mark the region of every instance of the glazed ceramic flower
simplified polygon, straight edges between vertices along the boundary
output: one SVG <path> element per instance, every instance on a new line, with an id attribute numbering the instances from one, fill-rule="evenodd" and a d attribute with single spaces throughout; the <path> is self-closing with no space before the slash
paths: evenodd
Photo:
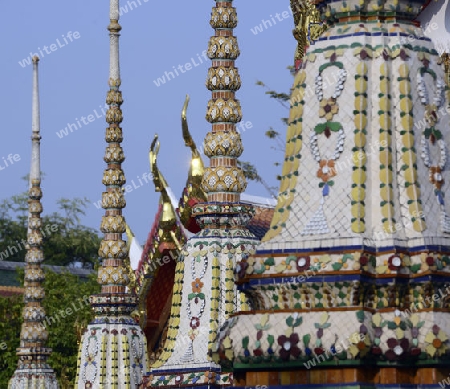
<path id="1" fill-rule="evenodd" d="M 175 379 L 175 383 L 177 384 L 181 384 L 184 379 L 184 375 L 182 374 L 178 374 Z"/>
<path id="2" fill-rule="evenodd" d="M 204 374 L 204 382 L 207 383 L 214 384 L 216 381 L 216 373 L 210 371 L 206 371 Z"/>
<path id="3" fill-rule="evenodd" d="M 431 331 L 426 334 L 425 338 L 425 342 L 429 344 L 427 346 L 425 349 L 428 354 L 432 357 L 441 355 L 445 353 L 446 347 L 445 343 L 448 341 L 448 336 L 438 325 L 434 325 Z"/>
<path id="4" fill-rule="evenodd" d="M 195 329 L 199 327 L 200 325 L 200 320 L 196 317 L 192 317 L 192 319 L 190 321 L 190 327 L 193 329 Z"/>
<path id="5" fill-rule="evenodd" d="M 327 182 L 328 181 L 333 177 L 335 177 L 337 173 L 336 174 L 335 164 L 334 160 L 320 160 L 319 165 L 319 169 L 317 173 L 317 177 L 319 177 L 323 182 Z"/>
<path id="6" fill-rule="evenodd" d="M 408 350 L 409 346 L 409 340 L 404 338 L 405 339 L 398 340 L 394 338 L 391 338 L 387 340 L 387 344 L 389 348 L 385 353 L 386 358 L 389 360 L 394 360 L 405 355 L 403 354 Z"/>
<path id="7" fill-rule="evenodd" d="M 430 61 L 430 54 L 423 51 L 417 53 L 418 60 L 422 62 L 426 68 L 428 66 Z"/>
<path id="8" fill-rule="evenodd" d="M 437 112 L 437 108 L 436 105 L 432 104 L 428 104 L 427 106 L 426 104 L 424 116 L 429 126 L 434 127 L 436 124 L 438 120 Z M 432 143 L 434 143 L 433 140 Z"/>
<path id="9" fill-rule="evenodd" d="M 279 351 L 281 359 L 287 361 L 291 355 L 295 358 L 298 358 L 301 352 L 297 345 L 299 341 L 299 337 L 297 333 L 293 333 L 288 337 L 284 335 L 279 336 L 278 340 L 278 344 L 281 346 L 281 350 Z"/>
<path id="10" fill-rule="evenodd" d="M 369 258 L 367 256 L 363 255 L 362 255 L 359 260 L 361 265 L 364 266 L 368 265 L 369 261 Z"/>
<path id="11" fill-rule="evenodd" d="M 319 117 L 325 117 L 327 121 L 330 121 L 333 117 L 334 115 L 338 113 L 339 109 L 338 105 L 336 104 L 336 100 L 333 98 L 329 98 L 327 99 L 322 99 L 320 102 Z"/>
<path id="12" fill-rule="evenodd" d="M 310 265 L 310 257 L 308 256 L 299 256 L 296 260 L 296 265 L 297 269 L 299 272 L 302 271 L 309 269 Z"/>
<path id="13" fill-rule="evenodd" d="M 192 282 L 192 289 L 193 293 L 200 293 L 204 284 L 199 278 L 196 278 L 195 281 Z"/>
<path id="14" fill-rule="evenodd" d="M 335 62 L 338 56 L 343 56 L 343 55 L 345 51 L 343 48 L 336 48 L 335 46 L 331 46 L 324 51 L 324 57 L 328 59 L 329 58 L 331 62 Z"/>
<path id="15" fill-rule="evenodd" d="M 371 47 L 362 45 L 360 46 L 355 48 L 353 52 L 353 54 L 355 57 L 359 56 L 361 60 L 364 60 L 369 57 L 370 58 L 374 57 L 374 53 Z M 366 31 L 366 29 L 364 28 L 356 28 L 356 32 L 361 31 Z"/>
<path id="16" fill-rule="evenodd" d="M 438 166 L 431 166 L 429 170 L 429 172 L 430 178 L 429 176 L 430 181 L 434 186 L 435 184 L 436 189 L 440 190 L 442 185 L 444 182 L 440 167 Z"/>
<path id="17" fill-rule="evenodd" d="M 391 270 L 398 270 L 402 264 L 402 261 L 399 255 L 395 254 L 395 255 L 390 256 L 388 260 L 388 268 Z"/>
<path id="18" fill-rule="evenodd" d="M 237 265 L 235 271 L 238 276 L 239 279 L 245 278 L 249 265 L 247 261 L 247 260 L 241 260 Z"/>

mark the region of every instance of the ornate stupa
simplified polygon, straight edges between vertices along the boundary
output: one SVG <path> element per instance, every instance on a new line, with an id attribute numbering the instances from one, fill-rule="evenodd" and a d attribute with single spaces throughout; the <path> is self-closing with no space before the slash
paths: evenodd
<path id="1" fill-rule="evenodd" d="M 206 201 L 207 196 L 202 187 L 202 179 L 205 168 L 201 155 L 189 130 L 187 118 L 187 108 L 190 97 L 187 97 L 182 110 L 182 133 L 185 144 L 191 151 L 191 161 L 187 180 L 181 198 L 177 201 L 161 171 L 158 166 L 159 141 L 155 136 L 150 152 L 150 163 L 152 175 L 156 191 L 161 193 L 160 200 L 150 232 L 144 246 L 140 251 L 139 258 L 137 267 L 133 267 L 135 271 L 136 282 L 134 290 L 139 299 L 139 323 L 146 336 L 150 366 L 158 359 L 164 351 L 170 322 L 170 313 L 172 305 L 172 292 L 175 278 L 177 261 L 188 239 L 201 230 L 192 212 L 196 205 Z M 240 201 L 253 205 L 255 213 L 247 227 L 258 239 L 262 238 L 269 228 L 274 204 L 263 199 L 253 196 L 247 196 L 242 192 Z"/>
<path id="2" fill-rule="evenodd" d="M 450 139 L 448 115 L 449 92 L 440 55 L 415 18 L 429 4 L 429 0 L 317 0 L 313 1 L 291 0 L 295 22 L 294 35 L 299 41 L 284 161 L 278 201 L 271 227 L 254 255 L 245 261 L 245 270 L 240 273 L 239 289 L 249 296 L 251 311 L 236 313 L 221 330 L 213 358 L 224 367 L 231 368 L 241 384 L 314 388 L 401 388 L 438 388 L 449 373 L 450 335 L 449 295 L 450 275 L 450 210 L 446 194 L 450 177 L 447 158 Z M 309 46 L 302 57 L 304 46 Z"/>
<path id="3" fill-rule="evenodd" d="M 142 374 L 148 370 L 147 365 L 146 340 L 143 332 L 131 314 L 136 309 L 137 297 L 126 290 L 130 280 L 127 270 L 128 254 L 128 245 L 122 238 L 122 234 L 126 232 L 126 223 L 122 213 L 125 203 L 123 188 L 125 177 L 121 165 L 125 158 L 121 145 L 123 137 L 120 125 L 122 118 L 121 105 L 123 101 L 119 88 L 121 84 L 119 61 L 119 33 L 121 29 L 119 22 L 119 0 L 110 0 L 110 23 L 108 27 L 110 34 L 110 52 L 109 89 L 106 101 L 109 106 L 106 117 L 108 125 L 105 138 L 107 143 L 104 159 L 107 165 L 103 175 L 103 184 L 107 187 L 102 196 L 102 206 L 105 210 L 105 215 L 102 219 L 101 230 L 105 234 L 99 250 L 99 255 L 102 259 L 102 265 L 98 271 L 98 281 L 102 286 L 101 294 L 90 297 L 91 305 L 95 313 L 95 319 L 89 325 L 83 336 L 79 351 L 76 388 L 82 389 L 89 388 L 119 389 L 136 388 L 142 381 Z"/>
<path id="4" fill-rule="evenodd" d="M 23 310 L 23 322 L 20 335 L 20 347 L 16 350 L 19 358 L 18 366 L 8 385 L 8 389 L 32 389 L 36 388 L 57 389 L 58 385 L 55 373 L 47 362 L 52 350 L 46 346 L 48 332 L 43 324 L 46 317 L 45 309 L 41 304 L 45 296 L 44 288 L 42 284 L 45 278 L 44 272 L 40 265 L 44 259 L 42 244 L 43 239 L 41 229 L 42 225 L 41 214 L 43 210 L 41 202 L 42 192 L 40 185 L 41 180 L 40 163 L 40 115 L 38 69 L 39 59 L 36 55 L 33 59 L 32 123 L 32 144 L 31 167 L 30 171 L 29 208 L 26 263 L 25 268 L 24 296 L 25 306 Z"/>
<path id="5" fill-rule="evenodd" d="M 201 185 L 207 196 L 207 202 L 193 205 L 193 214 L 201 230 L 188 239 L 177 261 L 171 309 L 166 339 L 160 356 L 152 366 L 145 382 L 145 387 L 158 386 L 213 387 L 232 384 L 232 374 L 223 372 L 220 366 L 211 360 L 211 349 L 220 327 L 233 312 L 246 308 L 246 300 L 237 290 L 234 280 L 235 267 L 250 253 L 254 251 L 258 240 L 245 227 L 252 216 L 252 206 L 240 203 L 240 195 L 246 186 L 244 175 L 237 165 L 237 159 L 243 151 L 242 143 L 235 126 L 242 118 L 240 105 L 234 94 L 241 86 L 239 75 L 234 63 L 239 54 L 237 39 L 232 35 L 237 23 L 236 11 L 231 1 L 218 1 L 212 11 L 211 24 L 216 34 L 209 40 L 208 55 L 213 62 L 208 74 L 207 87 L 213 94 L 208 106 L 206 118 L 212 125 L 212 131 L 207 134 L 204 143 L 205 154 L 210 158 L 210 166 L 205 168 Z"/>

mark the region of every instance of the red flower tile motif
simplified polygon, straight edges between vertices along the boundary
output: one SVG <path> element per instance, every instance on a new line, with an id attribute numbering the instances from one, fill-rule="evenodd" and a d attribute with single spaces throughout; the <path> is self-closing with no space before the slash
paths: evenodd
<path id="1" fill-rule="evenodd" d="M 363 255 L 363 256 L 360 257 L 360 265 L 365 266 L 368 264 L 369 260 L 369 258 L 368 257 Z"/>
<path id="2" fill-rule="evenodd" d="M 297 345 L 299 341 L 299 337 L 297 333 L 292 333 L 289 337 L 282 335 L 278 337 L 278 343 L 281 347 L 281 350 L 279 351 L 281 359 L 285 361 L 289 360 L 291 355 L 295 358 L 298 358 L 301 352 Z"/>
<path id="3" fill-rule="evenodd" d="M 190 321 L 190 327 L 193 329 L 195 329 L 199 327 L 200 325 L 200 320 L 196 317 L 192 317 L 192 319 Z"/>
<path id="4" fill-rule="evenodd" d="M 404 338 L 400 340 L 398 340 L 394 338 L 390 338 L 387 340 L 387 344 L 389 348 L 385 353 L 386 358 L 391 361 L 396 360 L 405 356 L 407 351 L 409 347 L 409 340 Z"/>

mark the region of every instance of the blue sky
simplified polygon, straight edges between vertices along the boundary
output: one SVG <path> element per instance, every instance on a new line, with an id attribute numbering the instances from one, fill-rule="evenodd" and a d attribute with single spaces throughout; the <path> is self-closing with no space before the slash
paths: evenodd
<path id="1" fill-rule="evenodd" d="M 95 204 L 100 198 L 104 187 L 100 182 L 105 165 L 103 157 L 105 147 L 104 134 L 106 126 L 102 112 L 106 97 L 109 63 L 109 39 L 106 27 L 109 22 L 109 0 L 65 2 L 53 0 L 42 2 L 23 0 L 4 2 L 3 7 L 2 35 L 0 60 L 2 93 L 0 99 L 3 115 L 3 139 L 0 143 L 0 200 L 25 190 L 25 182 L 20 178 L 29 172 L 30 159 L 32 66 L 25 64 L 31 53 L 42 54 L 40 64 L 41 128 L 42 141 L 41 150 L 44 198 L 44 213 L 55 212 L 57 198 L 86 197 Z M 159 197 L 152 183 L 146 185 L 141 176 L 149 170 L 148 149 L 155 133 L 159 133 L 161 144 L 159 165 L 176 196 L 180 196 L 186 179 L 190 154 L 181 137 L 180 114 L 185 95 L 190 93 L 191 99 L 188 115 L 191 132 L 199 146 L 210 126 L 204 118 L 210 93 L 204 85 L 210 61 L 199 61 L 213 31 L 209 24 L 210 11 L 216 2 L 154 1 L 135 0 L 136 7 L 129 1 L 121 0 L 121 6 L 128 9 L 122 14 L 121 67 L 124 120 L 122 124 L 125 138 L 123 144 L 126 160 L 123 166 L 129 185 L 134 180 L 133 190 L 126 195 L 127 203 L 124 215 L 142 244 L 151 226 Z M 237 95 L 241 102 L 245 122 L 251 122 L 252 127 L 242 133 L 245 151 L 241 159 L 255 164 L 266 181 L 277 186 L 275 177 L 279 169 L 273 166 L 273 162 L 282 159 L 282 153 L 270 149 L 273 145 L 263 134 L 271 125 L 284 133 L 285 129 L 278 118 L 287 115 L 287 110 L 266 96 L 263 89 L 254 84 L 261 79 L 274 90 L 288 91 L 293 79 L 286 67 L 292 63 L 295 44 L 292 34 L 293 20 L 289 12 L 289 1 L 262 0 L 257 2 L 236 0 L 240 26 L 234 31 L 239 40 L 241 55 L 237 63 L 244 84 Z M 104 211 L 91 204 L 82 223 L 97 229 Z M 186 72 L 158 86 L 158 78 L 182 64 Z M 262 185 L 249 183 L 248 194 L 268 196 Z M 272 18 L 272 26 L 261 24 L 259 33 L 255 34 L 255 27 Z M 60 132 L 72 124 L 72 132 L 65 136 Z M 11 163 L 6 159 L 10 154 L 19 156 Z M 186 71 L 185 63 L 192 63 L 191 69 Z"/>

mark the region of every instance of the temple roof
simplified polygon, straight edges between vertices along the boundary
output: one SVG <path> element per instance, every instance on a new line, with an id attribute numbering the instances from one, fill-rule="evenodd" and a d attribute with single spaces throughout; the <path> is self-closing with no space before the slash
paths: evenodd
<path id="1" fill-rule="evenodd" d="M 9 286 L 0 286 L 0 297 L 9 297 L 17 295 L 23 294 L 25 289 L 21 287 Z"/>

